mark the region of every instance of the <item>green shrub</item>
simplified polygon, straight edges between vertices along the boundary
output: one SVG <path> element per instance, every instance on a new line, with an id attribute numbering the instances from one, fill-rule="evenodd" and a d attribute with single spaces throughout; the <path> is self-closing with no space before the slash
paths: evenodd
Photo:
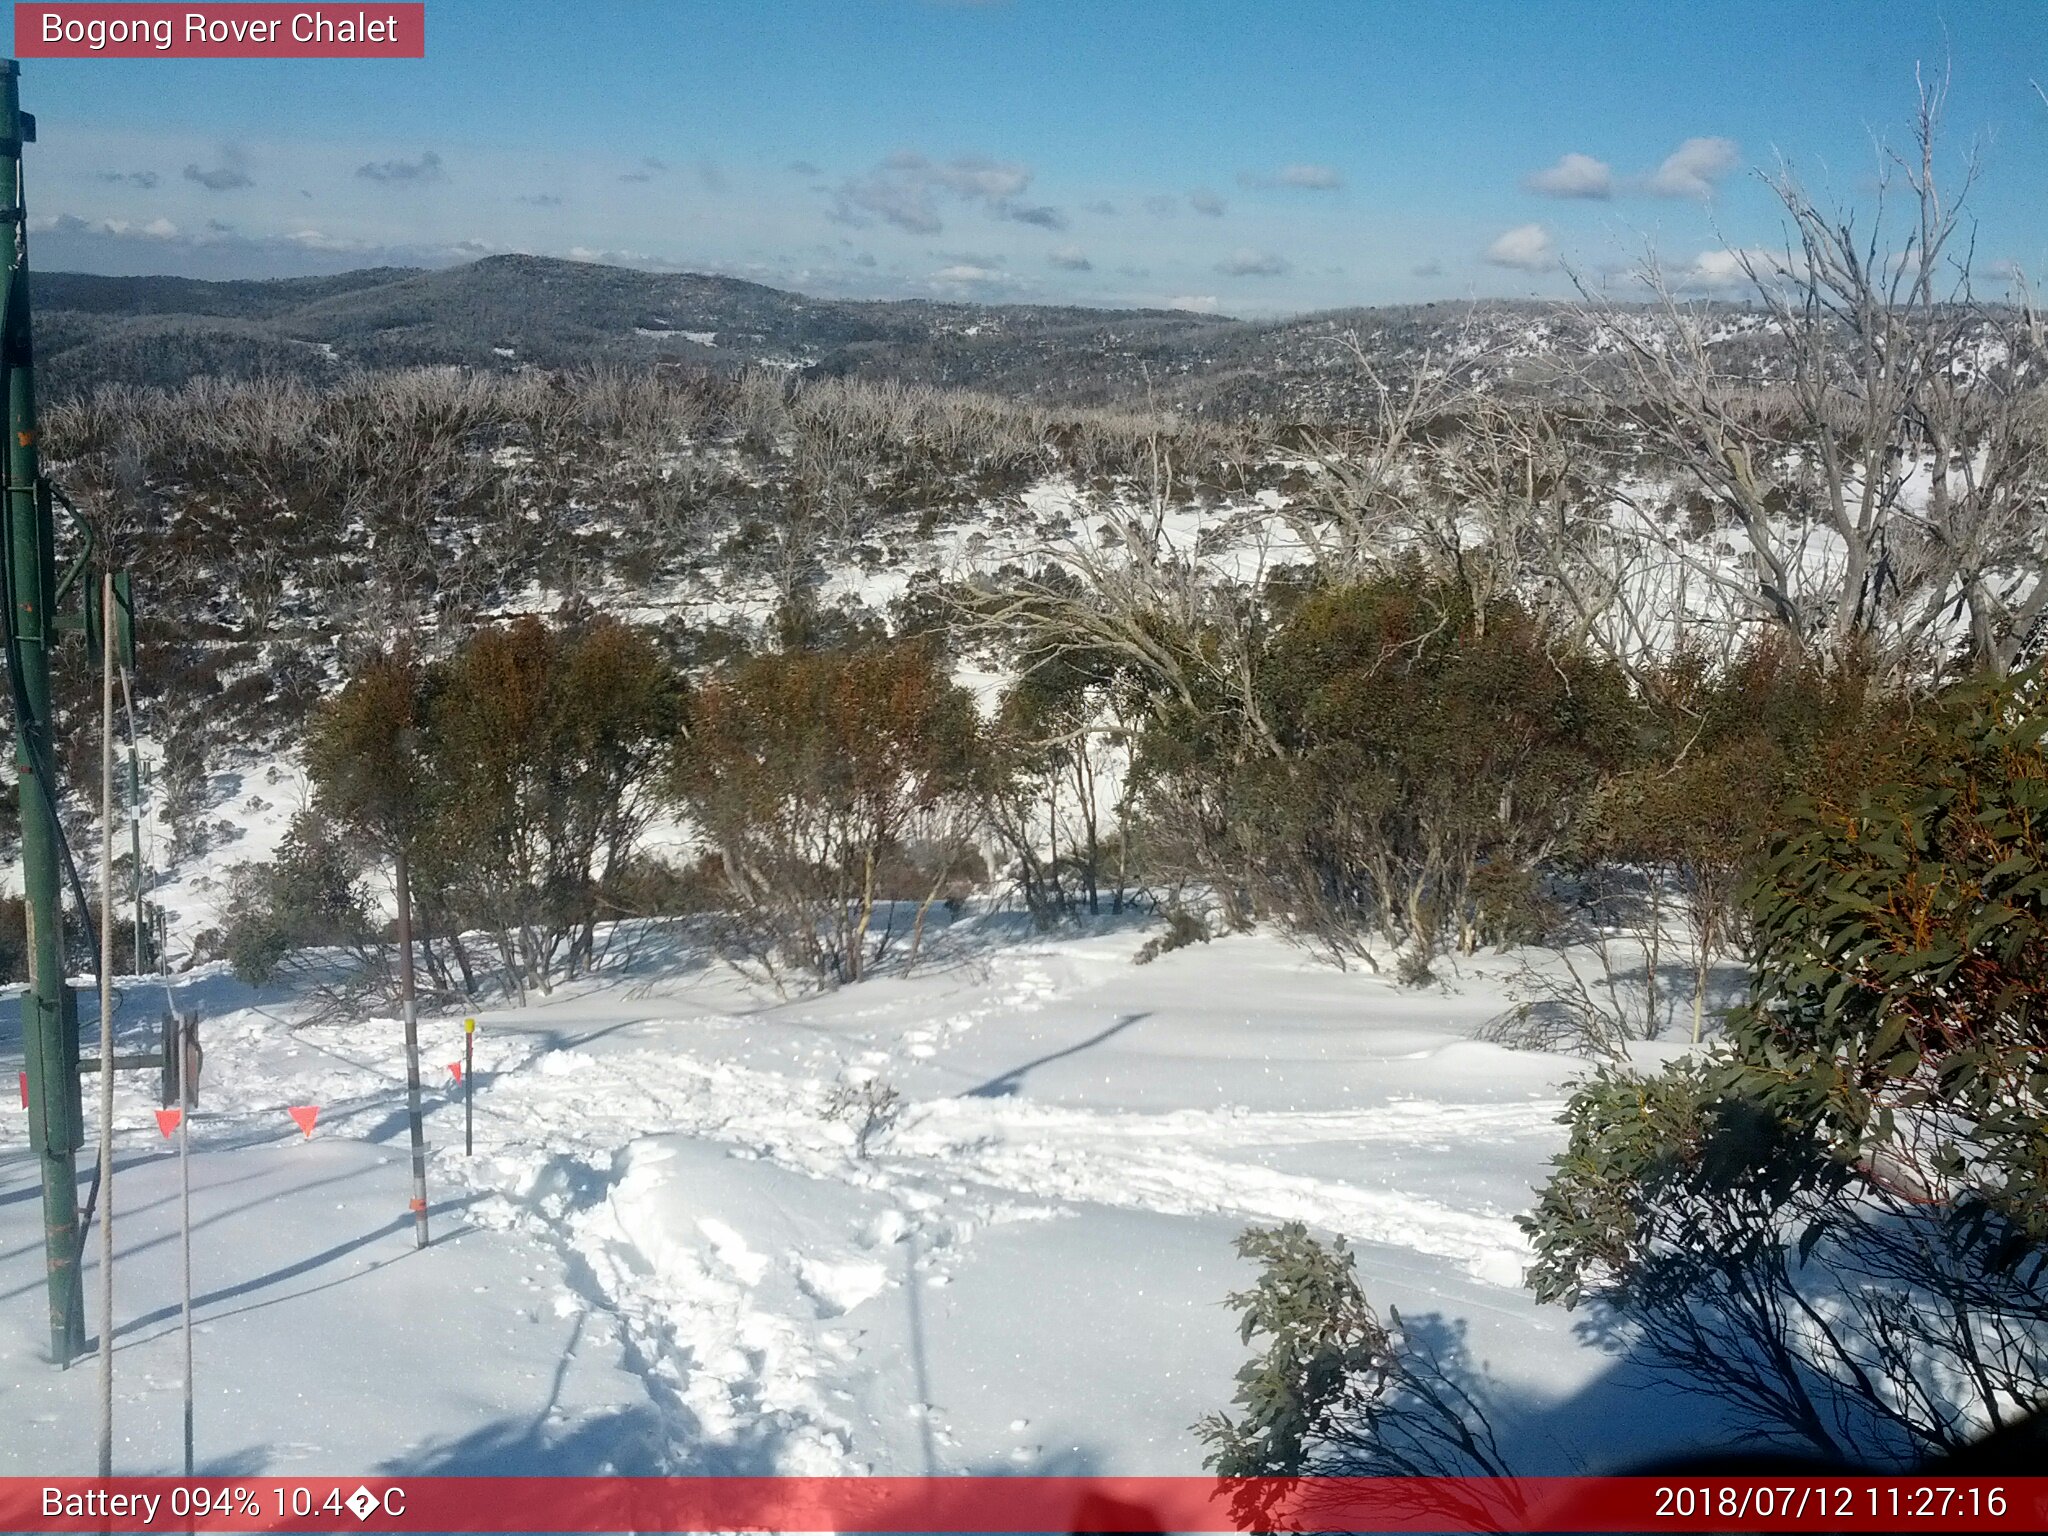
<path id="1" fill-rule="evenodd" d="M 1906 1466 L 2048 1406 L 2048 1126 L 2042 1007 L 2048 987 L 2048 776 L 2040 679 L 2028 677 L 1960 690 L 1899 737 L 1861 789 L 1799 799 L 1745 899 L 1757 953 L 1752 995 L 1719 1048 L 1646 1077 L 1605 1070 L 1577 1089 L 1565 1117 L 1572 1135 L 1525 1226 L 1537 1247 L 1531 1282 L 1539 1297 L 1610 1314 L 1640 1329 L 1650 1360 L 1676 1383 L 1720 1398 L 1755 1437 L 1841 1458 Z"/>

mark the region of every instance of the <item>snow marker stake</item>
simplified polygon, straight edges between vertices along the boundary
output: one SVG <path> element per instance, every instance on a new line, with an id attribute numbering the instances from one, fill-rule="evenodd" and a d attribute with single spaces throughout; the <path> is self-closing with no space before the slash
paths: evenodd
<path id="1" fill-rule="evenodd" d="M 319 1113 L 319 1106 L 291 1106 L 287 1112 L 292 1119 L 300 1128 L 309 1140 Z"/>
<path id="2" fill-rule="evenodd" d="M 183 1110 L 176 1108 L 158 1109 L 155 1114 L 161 1133 L 168 1140 L 178 1127 L 183 1115 Z"/>
<path id="3" fill-rule="evenodd" d="M 464 1018 L 464 1060 L 462 1066 L 456 1069 L 457 1081 L 464 1086 L 465 1116 L 465 1156 L 473 1156 L 473 1095 L 474 1087 L 473 1070 L 473 1045 L 477 1021 L 473 1018 Z"/>

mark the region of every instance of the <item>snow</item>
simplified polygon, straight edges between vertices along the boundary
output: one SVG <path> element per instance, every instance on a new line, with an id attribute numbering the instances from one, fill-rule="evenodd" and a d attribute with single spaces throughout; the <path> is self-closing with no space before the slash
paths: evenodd
<path id="1" fill-rule="evenodd" d="M 786 1001 L 718 965 L 687 926 L 629 934 L 630 962 L 534 1001 L 477 1015 L 474 1158 L 462 1154 L 459 1016 L 422 1021 L 434 1244 L 412 1247 L 401 1029 L 387 1016 L 309 1021 L 305 1002 L 204 969 L 179 979 L 180 1005 L 204 1012 L 205 1091 L 193 1131 L 199 1466 L 222 1474 L 358 1472 L 1199 1472 L 1195 1420 L 1227 1404 L 1244 1351 L 1225 1297 L 1252 1279 L 1230 1244 L 1246 1223 L 1298 1219 L 1353 1242 L 1368 1295 L 1447 1351 L 1495 1405 L 1505 1444 L 1533 1471 L 1607 1466 L 1686 1443 L 1686 1416 L 1641 1413 L 1630 1371 L 1519 1287 L 1528 1247 L 1514 1222 L 1563 1134 L 1555 1121 L 1579 1061 L 1475 1042 L 1473 1028 L 1502 1007 L 1513 957 L 1483 956 L 1425 992 L 1325 966 L 1269 933 L 1228 937 L 1132 965 L 1149 926 L 1126 920 L 1040 937 L 1012 913 L 971 912 L 930 939 L 918 970 Z M 176 1163 L 156 1130 L 145 1074 L 126 1074 L 117 1104 L 117 1471 L 177 1470 Z M 22 1115 L 10 1097 L 0 1117 L 0 1287 L 16 1301 L 0 1328 L 0 1400 L 17 1429 L 0 1448 L 0 1472 L 90 1470 L 93 1371 L 45 1365 L 39 1205 Z M 902 1114 L 857 1158 L 852 1127 L 824 1113 L 833 1085 L 874 1078 L 902 1094 Z M 139 1048 L 163 995 L 139 980 L 122 997 Z M 15 1009 L 0 1002 L 0 1067 L 20 1055 Z M 284 1114 L 304 1102 L 323 1110 L 309 1141 Z M 95 1232 L 84 1274 L 89 1311 L 97 1288 Z"/>
<path id="2" fill-rule="evenodd" d="M 1225 1298 L 1253 1278 L 1231 1246 L 1245 1224 L 1296 1220 L 1354 1243 L 1365 1288 L 1490 1403 L 1509 1457 L 1530 1471 L 1598 1470 L 1698 1444 L 1700 1413 L 1645 1413 L 1636 1369 L 1519 1284 L 1530 1251 L 1517 1225 L 1564 1134 L 1556 1122 L 1581 1059 L 1501 1048 L 1474 1035 L 1513 1000 L 1519 954 L 1440 964 L 1448 984 L 1421 991 L 1318 963 L 1270 933 L 1228 937 L 1132 965 L 1151 928 L 1130 919 L 1041 937 L 1016 914 L 974 909 L 928 941 L 923 964 L 820 997 L 785 999 L 734 976 L 688 927 L 625 931 L 613 970 L 518 1006 L 482 1010 L 475 1062 L 476 1156 L 462 1154 L 459 1016 L 423 1020 L 434 1245 L 412 1248 L 401 1026 L 384 1011 L 314 1021 L 309 999 L 243 988 L 215 966 L 179 976 L 178 1005 L 202 1010 L 208 1081 L 193 1135 L 201 1470 L 224 1472 L 1199 1472 L 1195 1420 L 1228 1404 L 1245 1350 Z M 177 1469 L 176 1176 L 139 1073 L 119 1083 L 117 1471 Z M 45 1365 L 39 1203 L 22 1117 L 9 1095 L 0 1109 L 0 1289 L 17 1302 L 0 1328 L 0 1397 L 21 1429 L 0 1446 L 0 1471 L 89 1471 L 92 1371 Z M 173 867 L 157 805 L 143 834 L 176 957 L 220 917 L 235 863 L 270 858 L 308 791 L 293 759 L 252 752 L 210 781 L 207 848 Z M 825 596 L 882 606 L 919 571 L 958 576 L 1096 538 L 1112 511 L 1153 523 L 1152 508 L 1105 504 L 1068 479 L 1052 478 L 868 566 L 835 569 Z M 1275 492 L 1157 515 L 1159 549 L 1243 580 L 1300 553 Z M 773 590 L 727 574 L 635 609 L 648 622 L 761 617 Z M 901 1114 L 857 1157 L 855 1128 L 826 1112 L 833 1088 L 870 1080 L 902 1094 Z M 987 709 L 1010 678 L 999 658 L 965 656 L 957 674 Z M 138 1050 L 164 999 L 138 981 L 122 997 Z M 16 1008 L 0 998 L 0 1073 L 21 1055 Z M 664 823 L 649 840 L 685 857 L 690 829 Z M 284 1112 L 307 1102 L 323 1108 L 310 1142 Z M 543 611 L 555 600 L 535 587 L 511 606 Z M 1121 769 L 1097 765 L 1106 807 Z"/>

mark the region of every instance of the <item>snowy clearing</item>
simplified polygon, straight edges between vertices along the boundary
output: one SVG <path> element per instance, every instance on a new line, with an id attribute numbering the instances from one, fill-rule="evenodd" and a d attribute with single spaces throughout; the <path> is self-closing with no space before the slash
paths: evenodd
<path id="1" fill-rule="evenodd" d="M 1554 1122 L 1579 1061 L 1474 1042 L 1472 1028 L 1502 1007 L 1512 956 L 1486 956 L 1424 992 L 1323 966 L 1272 936 L 1231 937 L 1132 966 L 1143 925 L 1044 939 L 1011 914 L 957 921 L 918 971 L 786 1003 L 706 958 L 679 929 L 646 934 L 631 963 L 533 1004 L 478 1015 L 475 1157 L 463 1156 L 459 1017 L 423 1021 L 434 1245 L 415 1252 L 407 1201 L 402 1035 L 390 1017 L 304 1024 L 292 998 L 251 992 L 215 968 L 180 979 L 179 1006 L 201 1008 L 207 1059 L 193 1152 L 200 1470 L 210 1472 L 1192 1473 L 1202 1465 L 1192 1423 L 1228 1402 L 1242 1351 L 1225 1297 L 1252 1277 L 1230 1246 L 1246 1222 L 1299 1219 L 1355 1242 L 1367 1291 L 1489 1397 L 1511 1455 L 1533 1470 L 1611 1467 L 1698 1437 L 1697 1420 L 1643 1412 L 1639 1377 L 1518 1286 L 1527 1247 L 1514 1221 L 1563 1133 Z M 174 1472 L 179 1454 L 176 1161 L 154 1124 L 154 1079 L 125 1074 L 117 1114 L 117 1472 Z M 14 1098 L 0 1125 L 0 1394 L 19 1429 L 0 1452 L 8 1471 L 89 1472 L 92 1369 L 45 1365 L 39 1198 Z M 874 1078 L 902 1093 L 901 1115 L 857 1158 L 852 1127 L 823 1113 L 833 1085 Z M 122 996 L 137 1048 L 163 1005 L 154 981 Z M 285 1115 L 294 1103 L 322 1107 L 310 1142 Z M 0 1048 L 11 1071 L 20 1039 L 10 1006 Z"/>

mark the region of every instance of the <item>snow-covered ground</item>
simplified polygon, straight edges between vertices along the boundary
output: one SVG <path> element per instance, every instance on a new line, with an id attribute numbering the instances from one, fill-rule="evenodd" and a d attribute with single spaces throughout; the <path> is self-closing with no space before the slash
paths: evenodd
<path id="1" fill-rule="evenodd" d="M 205 1094 L 193 1134 L 199 1464 L 211 1472 L 1026 1472 L 1197 1473 L 1196 1418 L 1228 1403 L 1243 1351 L 1225 1295 L 1252 1279 L 1230 1244 L 1245 1223 L 1297 1219 L 1353 1240 L 1366 1288 L 1491 1402 L 1509 1455 L 1531 1471 L 1611 1467 L 1697 1438 L 1698 1421 L 1650 1402 L 1633 1371 L 1519 1287 L 1527 1247 L 1514 1222 L 1563 1134 L 1554 1121 L 1579 1061 L 1475 1042 L 1473 1028 L 1502 1007 L 1509 956 L 1466 962 L 1429 991 L 1327 967 L 1269 935 L 1232 937 L 1131 964 L 1148 930 L 1132 922 L 1046 939 L 1006 913 L 955 922 L 912 975 L 885 975 L 822 997 L 783 1002 L 710 960 L 683 929 L 640 934 L 629 962 L 532 1004 L 480 1014 L 475 1076 L 476 1155 L 463 1155 L 459 1017 L 424 1020 L 433 1245 L 417 1252 L 410 1221 L 402 1032 L 389 1017 L 304 1023 L 302 1005 L 207 970 L 179 979 L 179 1005 L 204 1012 Z M 154 1082 L 127 1074 L 118 1108 L 116 1470 L 178 1470 L 177 1162 L 152 1117 Z M 0 1392 L 0 1471 L 89 1472 L 94 1372 L 46 1365 L 41 1228 L 24 1120 L 10 1092 L 0 1123 Z M 823 1112 L 833 1085 L 873 1077 L 901 1092 L 901 1117 L 856 1157 L 851 1126 Z M 122 1000 L 139 1045 L 164 1000 L 140 982 Z M 0 1001 L 0 1065 L 13 1072 L 21 1044 L 15 1006 Z M 322 1108 L 310 1141 L 286 1117 L 299 1103 Z M 93 1316 L 98 1232 L 83 1277 Z"/>

